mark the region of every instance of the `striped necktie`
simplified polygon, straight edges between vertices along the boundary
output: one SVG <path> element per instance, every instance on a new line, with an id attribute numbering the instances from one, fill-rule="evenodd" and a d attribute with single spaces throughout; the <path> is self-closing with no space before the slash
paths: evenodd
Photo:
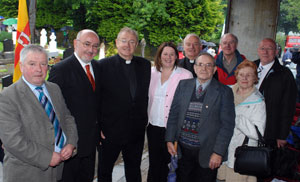
<path id="1" fill-rule="evenodd" d="M 196 98 L 199 99 L 203 88 L 202 85 L 199 85 L 196 91 Z"/>
<path id="2" fill-rule="evenodd" d="M 263 68 L 264 70 L 263 66 L 259 66 L 257 71 L 258 75 L 259 80 L 260 79 L 262 74 Z"/>
<path id="3" fill-rule="evenodd" d="M 50 121 L 53 125 L 55 133 L 55 140 L 56 152 L 60 152 L 60 151 L 63 147 L 65 143 L 65 135 L 62 130 L 60 126 L 59 122 L 56 116 L 55 112 L 51 103 L 46 96 L 43 91 L 43 88 L 41 87 L 36 87 L 36 89 L 39 93 L 39 100 L 42 106 L 45 110 L 50 120 Z"/>

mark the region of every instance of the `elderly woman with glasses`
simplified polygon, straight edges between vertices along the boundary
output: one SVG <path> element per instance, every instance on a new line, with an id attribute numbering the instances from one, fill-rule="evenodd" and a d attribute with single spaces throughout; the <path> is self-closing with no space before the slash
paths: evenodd
<path id="1" fill-rule="evenodd" d="M 241 146 L 246 136 L 249 138 L 248 146 L 257 146 L 258 135 L 255 128 L 255 124 L 262 135 L 263 135 L 265 127 L 266 117 L 265 103 L 263 97 L 255 86 L 258 82 L 257 70 L 257 66 L 252 62 L 248 60 L 244 60 L 241 64 L 238 65 L 236 70 L 235 75 L 237 82 L 233 87 L 235 109 L 236 115 L 234 132 L 228 149 L 228 160 L 224 162 L 219 169 L 217 178 L 220 180 L 224 180 L 227 182 L 239 181 L 240 182 L 257 182 L 256 177 L 252 176 L 242 175 L 233 171 L 235 158 L 234 156 L 236 147 Z"/>
<path id="2" fill-rule="evenodd" d="M 154 66 L 151 72 L 151 78 L 149 90 L 149 99 L 148 110 L 149 124 L 147 128 L 148 147 L 149 153 L 149 162 L 148 181 L 159 182 L 163 181 L 167 181 L 168 168 L 168 164 L 170 161 L 170 155 L 168 152 L 165 141 L 165 137 L 166 125 L 168 118 L 169 112 L 175 91 L 178 84 L 180 80 L 185 79 L 191 78 L 193 77 L 191 72 L 183 68 L 177 67 L 178 57 L 178 52 L 175 45 L 170 42 L 165 42 L 160 45 L 156 54 L 154 62 Z"/>

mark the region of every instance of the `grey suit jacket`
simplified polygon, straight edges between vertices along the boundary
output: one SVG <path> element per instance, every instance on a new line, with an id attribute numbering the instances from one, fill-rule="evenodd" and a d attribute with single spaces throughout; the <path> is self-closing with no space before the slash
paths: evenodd
<path id="1" fill-rule="evenodd" d="M 58 167 L 55 168 L 49 167 L 54 149 L 54 144 L 55 140 L 54 135 L 54 129 L 45 111 L 34 94 L 24 81 L 21 78 L 19 81 L 9 87 L 4 89 L 0 94 L 0 137 L 3 143 L 5 152 L 3 172 L 4 176 L 4 182 L 56 182 L 57 178 L 57 174 L 62 172 L 57 170 Z M 72 116 L 66 106 L 61 91 L 57 85 L 46 81 L 45 84 L 49 93 L 59 121 L 63 131 L 67 138 L 67 143 L 76 146 L 78 139 L 76 125 Z"/>
<path id="2" fill-rule="evenodd" d="M 213 78 L 207 88 L 206 94 L 204 99 L 202 111 L 200 117 L 199 138 L 200 142 L 199 163 L 203 168 L 208 168 L 210 157 L 213 152 L 222 156 L 223 161 L 226 160 L 228 146 L 230 142 L 235 124 L 235 112 L 233 98 L 233 94 L 231 88 L 220 83 Z M 195 79 L 181 80 L 176 90 L 172 104 L 167 124 L 166 137 L 166 142 L 173 142 L 178 140 L 183 122 L 185 118 L 196 83 Z M 178 153 L 180 158 L 181 156 L 180 147 Z"/>

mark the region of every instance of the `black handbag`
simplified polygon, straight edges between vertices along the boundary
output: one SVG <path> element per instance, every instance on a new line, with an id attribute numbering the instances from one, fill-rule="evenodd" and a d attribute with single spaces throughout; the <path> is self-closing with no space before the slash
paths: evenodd
<path id="1" fill-rule="evenodd" d="M 250 139 L 246 136 L 242 145 L 236 148 L 235 152 L 235 156 L 234 171 L 243 175 L 247 175 L 263 177 L 268 176 L 271 174 L 271 155 L 272 149 L 266 146 L 266 145 L 262 136 L 257 127 L 258 126 L 255 126 L 258 136 L 258 146 L 249 146 L 247 145 L 249 140 Z"/>

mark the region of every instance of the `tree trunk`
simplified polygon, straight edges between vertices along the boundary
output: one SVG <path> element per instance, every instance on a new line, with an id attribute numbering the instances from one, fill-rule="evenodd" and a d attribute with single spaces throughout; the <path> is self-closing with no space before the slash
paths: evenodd
<path id="1" fill-rule="evenodd" d="M 31 36 L 31 43 L 36 43 L 35 31 L 36 17 L 36 0 L 27 0 L 27 4 L 28 10 L 29 21 Z"/>

